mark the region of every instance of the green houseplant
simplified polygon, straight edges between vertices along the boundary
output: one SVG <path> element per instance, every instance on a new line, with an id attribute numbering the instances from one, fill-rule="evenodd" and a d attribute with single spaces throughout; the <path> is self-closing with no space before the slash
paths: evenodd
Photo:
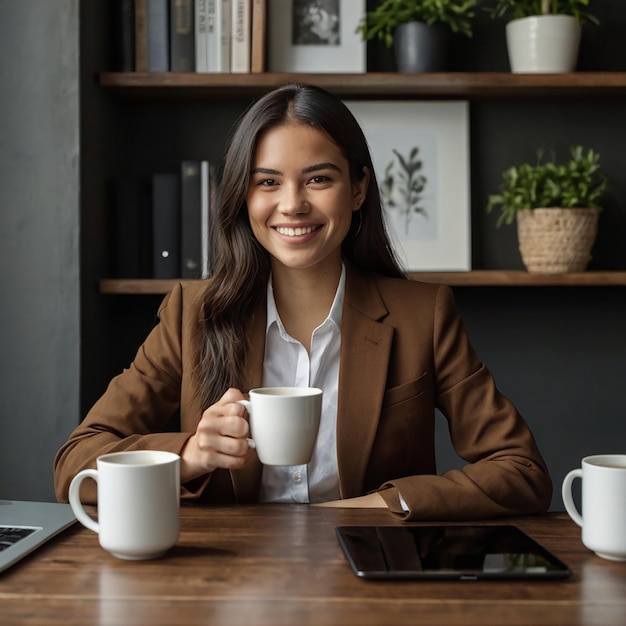
<path id="1" fill-rule="evenodd" d="M 499 194 L 489 195 L 487 209 L 490 213 L 497 205 L 502 209 L 497 225 L 512 224 L 518 211 L 527 209 L 546 208 L 581 208 L 599 210 L 606 190 L 607 180 L 601 168 L 599 155 L 592 149 L 585 151 L 582 146 L 575 146 L 570 149 L 571 159 L 566 163 L 558 165 L 554 154 L 549 162 L 544 161 L 544 150 L 537 151 L 537 160 L 535 164 L 526 163 L 510 167 L 503 172 L 501 190 Z"/>
<path id="2" fill-rule="evenodd" d="M 581 25 L 587 22 L 598 23 L 596 18 L 587 11 L 590 0 L 490 0 L 494 3 L 486 9 L 495 18 L 505 17 L 510 19 L 506 26 L 506 39 L 511 71 L 515 73 L 561 73 L 574 71 L 577 63 L 581 36 Z"/>
<path id="3" fill-rule="evenodd" d="M 375 9 L 365 14 L 357 29 L 363 40 L 380 40 L 390 49 L 393 45 L 399 72 L 442 71 L 445 67 L 448 32 L 458 33 L 472 37 L 472 20 L 475 15 L 474 9 L 480 0 L 383 0 Z"/>
<path id="4" fill-rule="evenodd" d="M 554 154 L 551 160 L 545 162 L 543 150 L 539 150 L 535 164 L 526 163 L 510 167 L 503 172 L 500 192 L 488 197 L 487 211 L 491 212 L 499 207 L 501 212 L 496 225 L 517 223 L 518 238 L 523 261 L 529 271 L 548 272 L 584 271 L 591 257 L 591 250 L 597 234 L 597 223 L 607 186 L 607 179 L 601 168 L 598 154 L 592 149 L 585 150 L 581 145 L 570 148 L 570 160 L 561 164 L 557 163 Z"/>
<path id="5" fill-rule="evenodd" d="M 597 24 L 598 20 L 585 9 L 589 6 L 591 0 L 494 0 L 494 4 L 487 9 L 493 18 L 506 17 L 513 19 L 519 19 L 533 16 L 544 15 L 569 15 L 574 17 L 580 23 L 590 22 Z"/>
<path id="6" fill-rule="evenodd" d="M 377 38 L 383 41 L 387 47 L 392 47 L 394 39 L 394 30 L 398 25 L 415 21 L 420 21 L 430 25 L 437 23 L 446 24 L 454 33 L 460 33 L 472 37 L 472 25 L 471 21 L 475 16 L 474 10 L 479 0 L 384 0 L 374 10 L 366 13 L 358 28 L 359 32 L 364 40 L 369 40 Z"/>

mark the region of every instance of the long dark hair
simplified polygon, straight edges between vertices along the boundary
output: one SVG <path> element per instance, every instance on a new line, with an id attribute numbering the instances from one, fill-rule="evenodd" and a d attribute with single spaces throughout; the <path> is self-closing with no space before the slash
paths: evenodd
<path id="1" fill-rule="evenodd" d="M 250 226 L 246 202 L 252 160 L 260 135 L 270 128 L 289 123 L 304 123 L 322 130 L 334 141 L 348 161 L 352 181 L 362 180 L 364 167 L 368 167 L 371 174 L 365 199 L 360 209 L 353 213 L 350 230 L 343 243 L 343 254 L 346 259 L 362 270 L 392 277 L 406 277 L 395 256 L 384 224 L 380 195 L 367 142 L 360 126 L 350 111 L 340 99 L 321 88 L 309 85 L 288 84 L 262 96 L 242 116 L 231 137 L 223 160 L 216 200 L 217 210 L 212 224 L 211 261 L 212 274 L 207 283 L 203 304 L 203 332 L 198 342 L 197 367 L 203 406 L 207 407 L 219 399 L 229 387 L 243 388 L 247 353 L 246 326 L 254 310 L 265 298 L 270 272 L 269 254 L 256 240 Z"/>

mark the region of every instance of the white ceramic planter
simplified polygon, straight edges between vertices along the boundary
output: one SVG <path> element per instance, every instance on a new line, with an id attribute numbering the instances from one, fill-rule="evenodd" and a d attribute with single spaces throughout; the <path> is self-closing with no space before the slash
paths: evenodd
<path id="1" fill-rule="evenodd" d="M 575 71 L 580 43 L 581 27 L 574 17 L 566 15 L 542 15 L 513 20 L 506 25 L 506 38 L 510 64 L 512 73 L 563 73 Z"/>

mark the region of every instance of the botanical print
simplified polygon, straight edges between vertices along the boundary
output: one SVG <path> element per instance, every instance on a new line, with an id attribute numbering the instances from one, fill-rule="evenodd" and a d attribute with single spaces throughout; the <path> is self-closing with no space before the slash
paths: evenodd
<path id="1" fill-rule="evenodd" d="M 422 161 L 419 157 L 419 147 L 414 146 L 407 156 L 403 156 L 397 149 L 392 149 L 395 159 L 391 160 L 385 169 L 384 177 L 381 183 L 381 194 L 388 211 L 392 213 L 397 211 L 404 216 L 404 225 L 403 234 L 408 236 L 410 224 L 414 214 L 420 214 L 427 217 L 426 209 L 422 205 L 422 195 L 427 181 L 426 177 L 419 173 L 423 165 Z"/>
<path id="2" fill-rule="evenodd" d="M 400 242 L 407 241 L 437 239 L 439 227 L 437 189 L 438 184 L 437 159 L 438 148 L 436 132 L 426 129 L 367 129 L 366 134 L 373 158 L 375 172 L 381 188 L 381 194 L 386 213 L 387 224 L 393 238 Z"/>
<path id="3" fill-rule="evenodd" d="M 408 271 L 463 271 L 471 269 L 469 181 L 469 108 L 467 102 L 381 101 L 354 100 L 345 102 L 361 125 L 369 145 L 384 207 L 386 224 L 398 258 Z"/>

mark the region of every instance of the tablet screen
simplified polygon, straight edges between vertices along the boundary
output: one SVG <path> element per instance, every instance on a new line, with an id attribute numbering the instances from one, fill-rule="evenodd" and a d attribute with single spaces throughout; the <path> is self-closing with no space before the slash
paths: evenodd
<path id="1" fill-rule="evenodd" d="M 357 575 L 364 578 L 428 578 L 464 580 L 511 578 L 540 579 L 564 578 L 572 574 L 568 566 L 533 539 L 515 526 L 491 526 L 437 525 L 433 526 L 340 526 L 336 528 L 338 539 L 352 568 Z"/>

